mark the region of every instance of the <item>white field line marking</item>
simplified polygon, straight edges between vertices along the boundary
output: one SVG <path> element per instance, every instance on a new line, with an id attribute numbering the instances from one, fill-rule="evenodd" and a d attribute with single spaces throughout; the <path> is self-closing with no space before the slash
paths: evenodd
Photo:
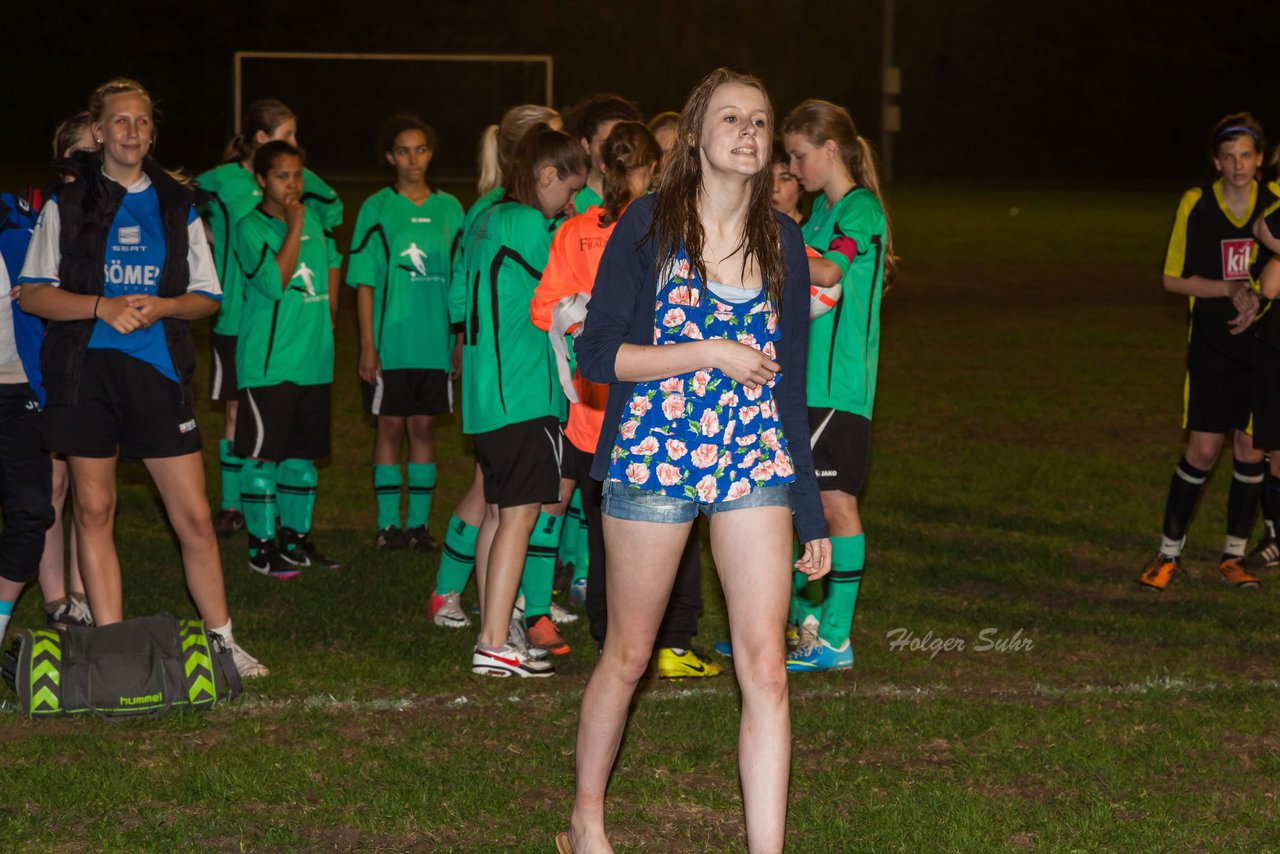
<path id="1" fill-rule="evenodd" d="M 973 690 L 937 683 L 924 685 L 856 684 L 840 688 L 831 687 L 792 690 L 792 699 L 802 701 L 847 698 L 865 698 L 899 700 L 978 697 L 1012 701 L 1038 697 L 1052 700 L 1133 696 L 1152 694 L 1181 696 L 1204 695 L 1251 689 L 1280 691 L 1280 680 L 1273 679 L 1233 683 L 1201 682 L 1176 676 L 1153 676 L 1141 681 L 1102 685 L 1056 686 L 1037 683 L 1025 688 L 1017 687 Z M 316 710 L 334 713 L 395 712 L 432 708 L 454 708 L 500 702 L 513 704 L 548 698 L 548 694 L 540 693 L 489 698 L 456 694 L 361 699 L 323 694 L 297 698 L 266 699 L 242 697 L 223 709 L 231 713 L 256 715 L 293 710 Z M 707 685 L 646 692 L 640 702 L 674 702 L 693 697 L 723 695 L 737 692 L 731 680 L 722 686 Z M 0 713 L 22 714 L 16 702 L 4 699 L 0 704 Z M 576 687 L 572 692 L 575 699 L 580 696 Z"/>

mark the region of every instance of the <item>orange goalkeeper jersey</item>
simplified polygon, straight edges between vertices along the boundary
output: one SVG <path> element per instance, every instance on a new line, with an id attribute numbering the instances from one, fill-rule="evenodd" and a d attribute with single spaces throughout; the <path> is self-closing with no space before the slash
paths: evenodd
<path id="1" fill-rule="evenodd" d="M 530 311 L 533 324 L 543 330 L 550 330 L 553 309 L 562 298 L 579 293 L 590 294 L 605 246 L 617 223 L 601 226 L 604 208 L 593 205 L 584 213 L 567 220 L 554 236 L 548 262 L 531 301 Z M 580 402 L 570 405 L 566 436 L 577 449 L 589 453 L 594 452 L 601 429 L 609 386 L 588 382 L 574 370 L 573 380 Z"/>

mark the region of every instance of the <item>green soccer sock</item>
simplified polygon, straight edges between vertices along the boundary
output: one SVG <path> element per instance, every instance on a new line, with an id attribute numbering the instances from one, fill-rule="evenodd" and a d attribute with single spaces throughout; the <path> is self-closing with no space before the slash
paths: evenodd
<path id="1" fill-rule="evenodd" d="M 241 472 L 240 491 L 246 529 L 251 541 L 274 541 L 276 530 L 278 464 L 273 462 L 258 460 L 245 460 Z M 256 551 L 251 548 L 252 556 L 256 556 Z"/>
<path id="2" fill-rule="evenodd" d="M 819 636 L 833 647 L 840 647 L 849 638 L 865 562 L 865 534 L 845 537 L 832 537 L 832 569 L 828 576 L 827 598 L 823 605 Z"/>
<path id="3" fill-rule="evenodd" d="M 454 514 L 450 520 L 445 539 L 436 581 L 436 592 L 442 595 L 452 592 L 462 592 L 466 586 L 475 565 L 478 528 L 471 526 Z"/>
<path id="4" fill-rule="evenodd" d="M 579 527 L 577 552 L 578 558 L 574 565 L 573 581 L 586 580 L 590 563 L 589 533 L 587 525 L 584 517 Z"/>
<path id="5" fill-rule="evenodd" d="M 582 511 L 580 490 L 575 489 L 565 512 L 559 541 L 557 558 L 562 565 L 572 564 L 576 567 L 581 558 L 578 550 L 579 540 L 579 533 L 582 529 Z"/>
<path id="6" fill-rule="evenodd" d="M 377 528 L 381 530 L 390 526 L 399 526 L 401 497 L 402 477 L 399 465 L 373 465 L 373 478 L 377 510 Z"/>
<path id="7" fill-rule="evenodd" d="M 318 484 L 318 472 L 313 461 L 301 459 L 287 459 L 280 464 L 277 488 L 281 526 L 306 536 L 311 531 Z"/>
<path id="8" fill-rule="evenodd" d="M 788 622 L 799 627 L 807 616 L 819 617 L 824 594 L 823 581 L 810 582 L 806 574 L 793 569 L 792 590 Z M 802 551 L 799 542 L 793 539 L 792 560 L 793 565 L 800 558 Z"/>
<path id="9" fill-rule="evenodd" d="M 237 456 L 232 452 L 233 444 L 232 440 L 222 439 L 219 444 L 219 455 L 221 479 L 221 509 L 241 510 L 241 494 L 240 479 L 245 460 Z"/>
<path id="10" fill-rule="evenodd" d="M 564 517 L 541 512 L 530 538 L 521 584 L 521 592 L 525 599 L 525 617 L 527 621 L 538 616 L 549 614 L 552 592 L 557 546 Z"/>
<path id="11" fill-rule="evenodd" d="M 426 526 L 428 522 L 437 475 L 435 463 L 419 464 L 410 462 L 407 466 L 408 478 L 408 509 L 406 529 L 411 529 Z"/>

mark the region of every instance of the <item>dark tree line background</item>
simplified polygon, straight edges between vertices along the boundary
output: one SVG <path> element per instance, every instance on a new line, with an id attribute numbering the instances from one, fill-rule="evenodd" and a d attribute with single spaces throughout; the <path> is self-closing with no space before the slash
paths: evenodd
<path id="1" fill-rule="evenodd" d="M 231 57 L 234 50 L 430 53 L 548 53 L 555 57 L 555 107 L 607 88 L 636 99 L 647 114 L 680 107 L 694 81 L 720 64 L 744 67 L 765 79 L 780 115 L 805 97 L 824 97 L 849 107 L 864 135 L 879 143 L 881 0 L 809 0 L 804 3 L 704 0 L 652 0 L 648 3 L 602 3 L 598 0 L 434 2 L 271 0 L 250 4 L 228 0 L 153 0 L 144 4 L 53 2 L 10 4 L 0 14 L 7 49 L 1 104 L 10 122 L 0 141 L 0 164 L 37 169 L 48 160 L 48 133 L 59 118 L 83 107 L 90 89 L 112 75 L 136 76 L 158 95 L 163 109 L 159 155 L 164 163 L 200 170 L 216 162 L 233 125 Z M 1270 74 L 1280 56 L 1280 19 L 1272 2 L 1054 2 L 1050 0 L 896 0 L 896 60 L 902 71 L 902 130 L 895 141 L 895 170 L 902 181 L 1096 182 L 1129 185 L 1186 181 L 1204 169 L 1207 130 L 1224 112 L 1253 110 L 1273 136 L 1280 139 L 1280 101 Z M 363 133 L 361 161 L 374 171 L 373 136 L 389 107 L 414 111 L 436 124 L 443 139 L 440 164 L 458 175 L 469 171 L 475 144 L 471 123 L 496 120 L 507 105 L 449 85 L 427 92 L 370 64 L 352 65 L 343 92 L 318 91 L 297 68 L 303 140 L 322 174 L 325 143 Z"/>

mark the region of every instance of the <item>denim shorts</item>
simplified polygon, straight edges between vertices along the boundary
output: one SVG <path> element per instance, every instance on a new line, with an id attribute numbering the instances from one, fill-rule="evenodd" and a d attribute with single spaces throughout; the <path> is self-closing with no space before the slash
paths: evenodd
<path id="1" fill-rule="evenodd" d="M 611 480 L 604 480 L 601 506 L 602 512 L 617 519 L 632 521 L 671 523 L 687 523 L 695 520 L 700 510 L 709 518 L 720 512 L 757 507 L 776 506 L 791 508 L 790 483 L 758 488 L 735 500 L 703 504 L 690 499 L 672 496 Z"/>

